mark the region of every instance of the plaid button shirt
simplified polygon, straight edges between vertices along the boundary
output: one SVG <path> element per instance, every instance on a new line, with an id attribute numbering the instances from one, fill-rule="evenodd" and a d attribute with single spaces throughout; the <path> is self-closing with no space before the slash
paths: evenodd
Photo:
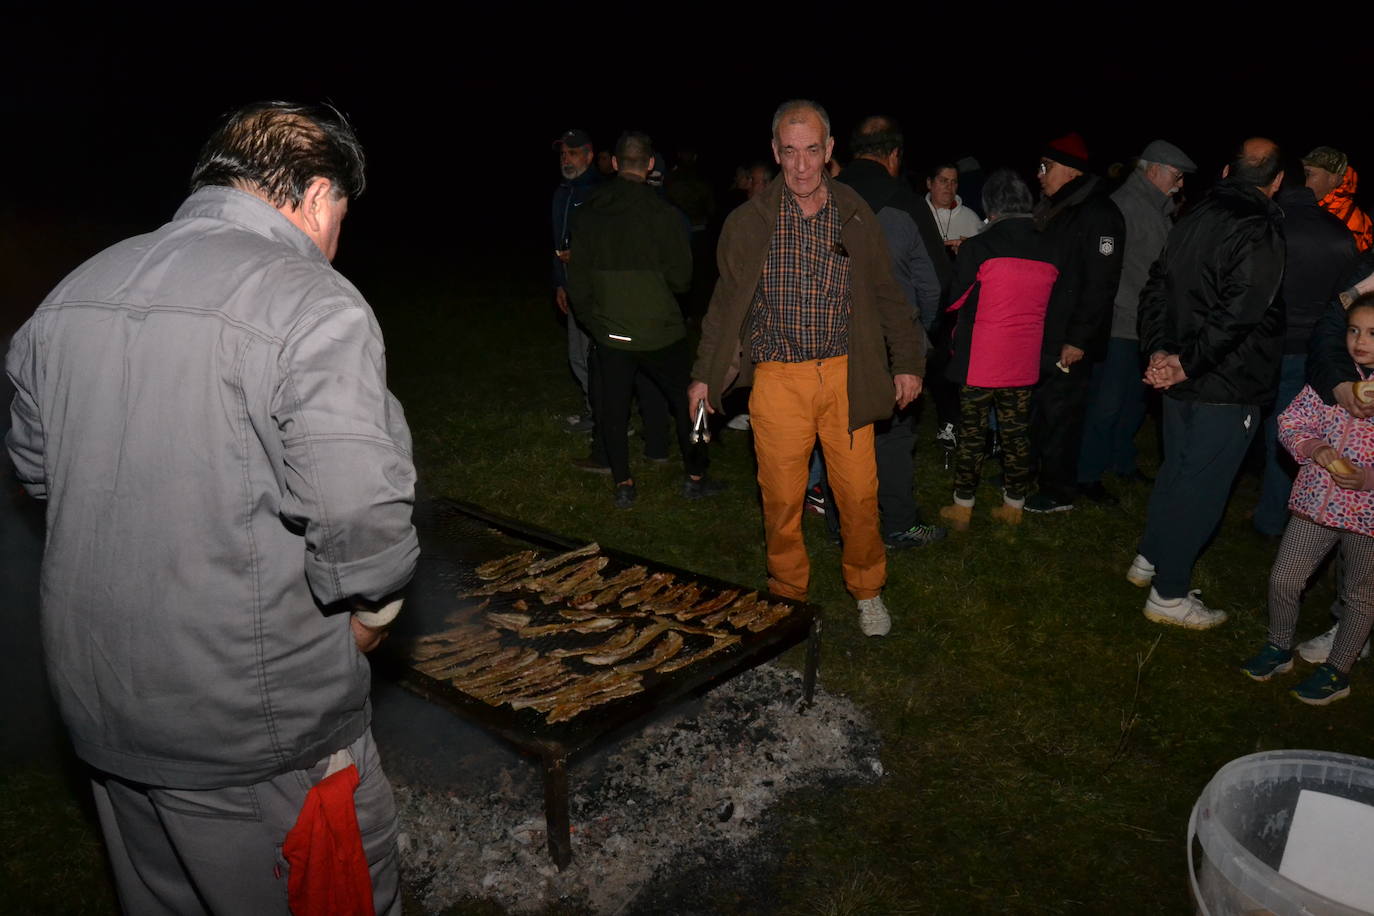
<path id="1" fill-rule="evenodd" d="M 793 194 L 784 188 L 777 222 L 750 314 L 750 356 L 753 361 L 801 362 L 843 355 L 848 352 L 848 327 L 851 308 L 851 259 L 841 243 L 841 219 L 832 196 L 814 217 L 805 218 Z"/>

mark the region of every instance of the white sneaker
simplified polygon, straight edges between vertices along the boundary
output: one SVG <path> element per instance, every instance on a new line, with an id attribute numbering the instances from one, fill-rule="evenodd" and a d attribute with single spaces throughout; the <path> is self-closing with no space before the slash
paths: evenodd
<path id="1" fill-rule="evenodd" d="M 1150 586 L 1157 569 L 1142 555 L 1137 554 L 1133 560 L 1125 576 L 1126 580 L 1135 586 L 1143 588 Z"/>
<path id="2" fill-rule="evenodd" d="M 1304 660 L 1312 664 L 1322 664 L 1326 662 L 1332 647 L 1339 624 L 1336 624 L 1323 633 L 1298 645 L 1297 652 Z M 1368 659 L 1371 654 L 1370 642 L 1366 641 L 1358 656 L 1359 659 Z"/>
<path id="3" fill-rule="evenodd" d="M 750 414 L 746 413 L 742 413 L 734 416 L 725 424 L 726 428 L 743 431 L 751 428 Z"/>
<path id="4" fill-rule="evenodd" d="M 1226 612 L 1208 608 L 1200 599 L 1200 590 L 1191 590 L 1186 597 L 1166 600 L 1161 598 L 1152 587 L 1143 612 L 1145 617 L 1153 622 L 1178 626 L 1190 629 L 1203 630 L 1212 628 L 1225 622 L 1227 618 Z"/>
<path id="5" fill-rule="evenodd" d="M 858 600 L 858 607 L 860 614 L 860 628 L 862 633 L 867 636 L 884 636 L 888 634 L 891 628 L 891 621 L 890 616 L 880 595 L 872 598 Z"/>

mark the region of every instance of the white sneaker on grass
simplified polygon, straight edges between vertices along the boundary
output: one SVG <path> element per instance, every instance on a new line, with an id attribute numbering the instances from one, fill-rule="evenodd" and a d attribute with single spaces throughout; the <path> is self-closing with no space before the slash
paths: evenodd
<path id="1" fill-rule="evenodd" d="M 1174 599 L 1162 599 L 1155 589 L 1151 588 L 1150 594 L 1143 611 L 1145 617 L 1153 622 L 1183 627 L 1188 629 L 1203 630 L 1215 627 L 1225 622 L 1227 618 L 1226 612 L 1208 608 L 1200 599 L 1200 590 L 1191 590 L 1186 597 Z"/>
<path id="2" fill-rule="evenodd" d="M 1149 587 L 1152 583 L 1156 570 L 1155 566 L 1142 555 L 1137 554 L 1129 567 L 1125 577 L 1131 584 L 1142 588 Z"/>
<path id="3" fill-rule="evenodd" d="M 862 633 L 867 636 L 884 636 L 888 634 L 891 628 L 891 621 L 890 616 L 880 595 L 871 598 L 858 600 L 858 607 L 860 614 L 860 628 Z"/>
<path id="4" fill-rule="evenodd" d="M 1326 662 L 1331 651 L 1339 624 L 1337 624 L 1321 634 L 1300 644 L 1297 648 L 1297 653 L 1306 661 L 1312 664 L 1321 664 Z M 1359 659 L 1369 659 L 1371 652 L 1370 642 L 1366 641 L 1358 656 Z"/>
<path id="5" fill-rule="evenodd" d="M 728 429 L 743 431 L 751 428 L 750 414 L 746 413 L 741 413 L 734 416 L 725 424 Z"/>

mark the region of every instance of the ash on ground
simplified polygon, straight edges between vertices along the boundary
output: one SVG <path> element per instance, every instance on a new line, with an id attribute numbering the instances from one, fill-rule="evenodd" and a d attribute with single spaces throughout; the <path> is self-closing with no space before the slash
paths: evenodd
<path id="1" fill-rule="evenodd" d="M 408 888 L 430 913 L 466 899 L 486 898 L 513 912 L 539 910 L 555 903 L 602 913 L 661 912 L 663 892 L 695 874 L 729 869 L 736 884 L 778 859 L 785 839 L 770 829 L 769 811 L 785 793 L 807 786 L 863 783 L 882 777 L 877 736 L 864 715 L 847 700 L 816 691 L 814 704 L 801 712 L 802 683 L 798 672 L 766 664 L 737 676 L 696 701 L 680 704 L 632 735 L 570 765 L 569 784 L 573 861 L 559 873 L 548 854 L 540 767 L 531 759 L 492 750 L 436 758 L 432 752 L 444 740 L 425 728 L 434 745 L 426 749 L 391 748 L 385 760 L 397 788 L 403 875 Z"/>

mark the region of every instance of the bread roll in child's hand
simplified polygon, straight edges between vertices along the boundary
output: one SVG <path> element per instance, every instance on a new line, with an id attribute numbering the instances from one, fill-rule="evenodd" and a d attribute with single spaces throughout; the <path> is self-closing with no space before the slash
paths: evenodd
<path id="1" fill-rule="evenodd" d="M 1327 469 L 1334 474 L 1339 474 L 1349 476 L 1356 474 L 1356 468 L 1343 458 L 1337 457 L 1327 465 Z"/>
<path id="2" fill-rule="evenodd" d="M 1374 379 L 1353 383 L 1353 392 L 1357 401 L 1361 403 L 1370 403 L 1374 402 Z"/>

